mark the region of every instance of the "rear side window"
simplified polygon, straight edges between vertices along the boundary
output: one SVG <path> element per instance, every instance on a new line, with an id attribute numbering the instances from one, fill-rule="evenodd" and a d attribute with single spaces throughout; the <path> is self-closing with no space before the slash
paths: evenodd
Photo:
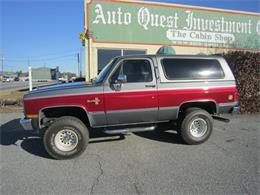
<path id="1" fill-rule="evenodd" d="M 196 80 L 203 79 L 220 79 L 224 78 L 224 73 L 221 66 L 217 60 L 211 59 L 164 59 L 161 61 L 164 72 L 165 75 L 168 80 L 189 80 L 198 79 Z"/>

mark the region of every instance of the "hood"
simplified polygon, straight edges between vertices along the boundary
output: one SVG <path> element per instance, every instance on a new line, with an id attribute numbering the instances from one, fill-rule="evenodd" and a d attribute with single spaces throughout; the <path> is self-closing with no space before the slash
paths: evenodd
<path id="1" fill-rule="evenodd" d="M 90 83 L 82 82 L 75 82 L 73 83 L 69 83 L 57 84 L 46 86 L 40 87 L 27 93 L 24 97 L 24 99 L 29 98 L 36 98 L 49 96 L 70 95 L 68 94 L 81 93 L 86 92 L 86 88 L 87 89 L 94 87 L 94 85 Z"/>
<path id="2" fill-rule="evenodd" d="M 55 90 L 69 88 L 82 87 L 87 85 L 91 85 L 92 84 L 88 84 L 85 82 L 75 82 L 71 83 L 59 83 L 51 85 L 50 85 L 39 87 L 36 89 L 30 92 L 31 93 L 44 91 L 49 90 Z"/>

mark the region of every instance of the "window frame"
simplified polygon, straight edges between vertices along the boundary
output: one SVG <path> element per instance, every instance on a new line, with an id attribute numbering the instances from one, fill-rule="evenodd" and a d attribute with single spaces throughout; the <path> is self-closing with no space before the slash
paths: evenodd
<path id="1" fill-rule="evenodd" d="M 145 60 L 149 61 L 151 69 L 152 76 L 152 80 L 149 82 L 133 82 L 129 83 L 127 82 L 123 84 L 136 84 L 147 83 L 145 84 L 150 83 L 154 83 L 156 78 L 155 75 L 155 71 L 152 59 L 148 58 L 141 57 L 139 58 L 124 58 L 119 60 L 114 67 L 114 70 L 112 71 L 111 72 L 108 76 L 106 80 L 107 85 L 108 84 L 111 84 L 111 79 L 113 75 L 116 71 L 118 68 L 118 67 L 122 65 L 123 61 L 130 60 Z"/>

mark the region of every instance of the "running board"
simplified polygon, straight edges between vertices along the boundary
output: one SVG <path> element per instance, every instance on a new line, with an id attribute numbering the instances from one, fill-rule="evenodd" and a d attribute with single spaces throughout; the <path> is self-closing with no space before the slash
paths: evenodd
<path id="1" fill-rule="evenodd" d="M 218 116 L 214 115 L 213 114 L 212 118 L 219 121 L 227 123 L 231 122 L 230 121 L 229 119 Z"/>
<path id="2" fill-rule="evenodd" d="M 148 131 L 152 131 L 156 129 L 156 126 L 149 126 L 147 127 L 135 127 L 129 128 L 131 127 L 127 128 L 117 129 L 108 128 L 110 129 L 106 128 L 104 129 L 104 133 L 109 134 L 126 134 L 130 132 L 139 132 Z"/>

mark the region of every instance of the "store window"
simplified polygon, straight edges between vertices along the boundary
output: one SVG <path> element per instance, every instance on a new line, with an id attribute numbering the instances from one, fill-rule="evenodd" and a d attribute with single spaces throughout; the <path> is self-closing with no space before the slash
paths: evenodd
<path id="1" fill-rule="evenodd" d="M 146 54 L 146 51 L 144 50 L 137 50 L 119 49 L 99 49 L 97 50 L 98 58 L 98 73 L 100 72 L 111 59 L 117 56 L 132 55 L 139 55 Z"/>
<path id="2" fill-rule="evenodd" d="M 123 50 L 123 55 L 139 55 L 146 54 L 146 51 L 144 50 Z"/>
<path id="3" fill-rule="evenodd" d="M 98 72 L 99 72 L 105 67 L 107 63 L 109 63 L 111 59 L 117 56 L 120 56 L 121 54 L 121 50 L 103 49 L 98 49 L 98 53 L 97 51 L 98 57 Z"/>

